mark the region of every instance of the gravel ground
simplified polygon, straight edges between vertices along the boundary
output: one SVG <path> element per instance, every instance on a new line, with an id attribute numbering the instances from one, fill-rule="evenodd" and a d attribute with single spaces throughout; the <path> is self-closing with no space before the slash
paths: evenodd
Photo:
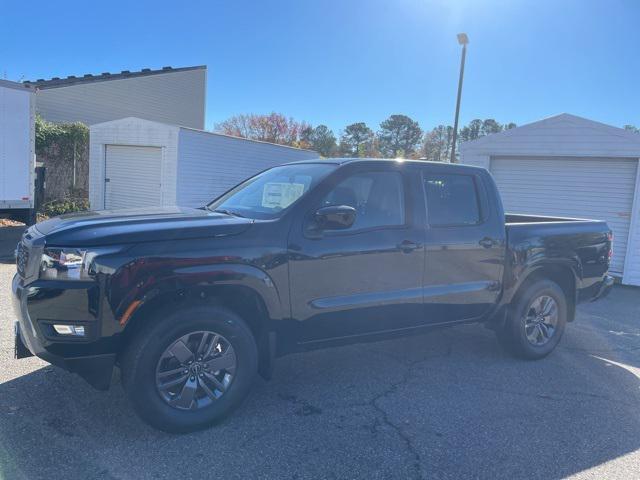
<path id="1" fill-rule="evenodd" d="M 0 262 L 12 262 L 14 255 L 14 251 L 26 227 L 22 226 L 0 226 Z"/>
<path id="2" fill-rule="evenodd" d="M 236 413 L 222 424 L 204 432 L 179 436 L 156 432 L 136 419 L 117 381 L 108 393 L 93 390 L 80 379 L 34 358 L 19 360 L 12 359 L 12 311 L 10 303 L 10 280 L 15 267 L 0 264 L 0 479 L 266 478 L 288 479 L 323 478 L 409 479 L 418 478 L 554 479 L 563 477 L 622 479 L 640 478 L 640 289 L 616 287 L 608 299 L 579 307 L 577 322 L 570 325 L 557 351 L 545 360 L 531 363 L 512 359 L 499 349 L 491 332 L 478 325 L 434 331 L 427 335 L 372 344 L 348 346 L 278 359 L 275 377 L 270 383 L 258 379 L 250 397 Z"/>

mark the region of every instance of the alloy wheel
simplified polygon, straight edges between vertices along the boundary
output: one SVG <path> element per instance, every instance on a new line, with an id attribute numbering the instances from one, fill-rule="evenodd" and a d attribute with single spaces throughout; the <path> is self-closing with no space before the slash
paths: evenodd
<path id="1" fill-rule="evenodd" d="M 525 315 L 525 333 L 528 341 L 535 346 L 542 346 L 549 342 L 553 336 L 557 328 L 558 322 L 558 305 L 555 299 L 548 295 L 541 295 L 533 300 L 530 304 Z"/>
<path id="2" fill-rule="evenodd" d="M 237 360 L 235 352 L 229 341 L 220 334 L 210 331 L 197 331 L 182 336 L 171 344 L 162 354 L 157 364 L 155 379 L 157 389 L 164 401 L 174 408 L 182 410 L 196 410 L 207 407 L 224 395 L 229 388 L 234 378 L 237 365 Z"/>

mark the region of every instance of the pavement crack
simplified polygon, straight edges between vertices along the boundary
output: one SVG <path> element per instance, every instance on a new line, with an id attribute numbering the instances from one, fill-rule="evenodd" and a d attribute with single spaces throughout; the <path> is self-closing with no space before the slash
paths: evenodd
<path id="1" fill-rule="evenodd" d="M 404 444 L 406 452 L 413 458 L 412 467 L 414 471 L 414 478 L 419 479 L 424 478 L 424 473 L 422 467 L 422 459 L 419 451 L 414 444 L 411 437 L 398 425 L 392 421 L 388 413 L 379 403 L 380 400 L 397 392 L 399 388 L 407 384 L 411 377 L 412 368 L 434 357 L 432 356 L 427 356 L 423 358 L 409 363 L 399 362 L 405 366 L 404 374 L 400 380 L 392 384 L 386 389 L 371 399 L 367 404 L 379 413 L 382 423 L 394 431 Z M 376 418 L 373 425 L 370 428 L 371 432 L 375 434 L 381 422 Z M 450 355 L 452 342 L 449 342 L 445 356 Z"/>
<path id="2" fill-rule="evenodd" d="M 412 466 L 415 472 L 415 478 L 420 479 L 424 478 L 422 472 L 421 455 L 414 445 L 410 437 L 402 428 L 391 421 L 387 412 L 380 406 L 376 403 L 377 399 L 373 399 L 371 406 L 380 414 L 383 423 L 393 430 L 394 430 L 405 446 L 406 451 L 413 457 L 413 462 Z M 377 430 L 377 422 L 370 428 L 374 434 Z"/>

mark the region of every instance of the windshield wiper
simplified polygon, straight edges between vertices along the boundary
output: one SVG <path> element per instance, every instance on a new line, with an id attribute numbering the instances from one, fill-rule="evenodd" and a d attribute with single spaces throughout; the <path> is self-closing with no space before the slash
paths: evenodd
<path id="1" fill-rule="evenodd" d="M 246 218 L 246 217 L 236 212 L 226 209 L 216 209 L 211 211 L 225 214 L 242 218 Z"/>

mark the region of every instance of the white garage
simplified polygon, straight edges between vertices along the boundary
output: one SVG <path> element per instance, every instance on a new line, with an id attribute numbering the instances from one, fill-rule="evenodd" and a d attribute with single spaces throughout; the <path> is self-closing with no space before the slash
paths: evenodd
<path id="1" fill-rule="evenodd" d="M 153 146 L 105 145 L 105 173 L 104 200 L 105 208 L 112 209 L 130 208 L 130 206 L 145 207 L 157 206 L 161 204 L 161 180 L 162 148 Z"/>
<path id="2" fill-rule="evenodd" d="M 640 285 L 640 135 L 569 114 L 563 114 L 469 142 L 461 144 L 461 162 L 485 167 L 491 171 L 501 193 L 506 211 L 512 212 L 599 219 L 606 220 L 614 235 L 614 255 L 612 259 L 611 272 L 621 278 L 624 284 Z"/>
<path id="3" fill-rule="evenodd" d="M 89 196 L 91 208 L 95 210 L 177 205 L 199 208 L 245 179 L 269 167 L 295 161 L 319 158 L 318 152 L 245 139 L 130 117 L 90 126 L 90 167 Z"/>

